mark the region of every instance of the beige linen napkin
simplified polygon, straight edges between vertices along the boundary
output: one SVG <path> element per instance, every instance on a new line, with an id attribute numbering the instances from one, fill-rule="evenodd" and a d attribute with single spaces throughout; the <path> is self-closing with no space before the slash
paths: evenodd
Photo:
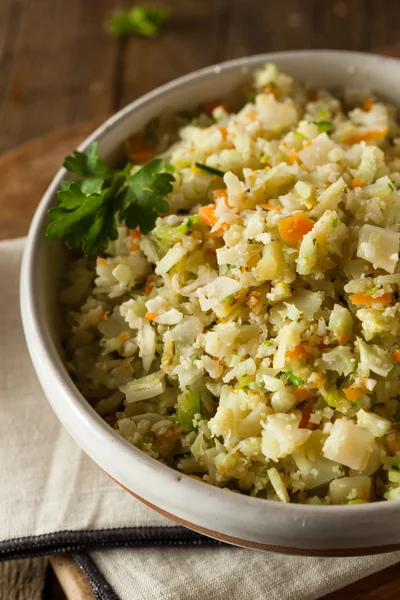
<path id="1" fill-rule="evenodd" d="M 191 543 L 201 544 L 208 539 L 177 527 L 170 521 L 146 507 L 119 488 L 83 453 L 59 423 L 47 402 L 36 379 L 25 344 L 19 313 L 18 287 L 23 240 L 0 242 L 0 278 L 1 284 L 0 307 L 2 318 L 0 356 L 0 560 L 50 553 L 68 547 L 73 551 L 97 548 L 81 564 L 97 567 L 115 590 L 117 597 L 109 591 L 94 589 L 98 598 L 188 600 L 199 598 L 203 600 L 241 600 L 246 597 L 252 599 L 306 600 L 316 598 L 393 564 L 400 560 L 400 552 L 364 558 L 324 559 L 291 557 L 224 546 L 200 547 L 160 547 L 172 536 L 176 544 Z M 153 547 L 106 549 L 117 545 L 138 546 L 148 539 L 154 543 Z"/>

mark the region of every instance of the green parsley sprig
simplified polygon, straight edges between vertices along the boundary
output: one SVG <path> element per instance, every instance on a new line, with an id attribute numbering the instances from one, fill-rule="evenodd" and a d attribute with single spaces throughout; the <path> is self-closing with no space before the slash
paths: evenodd
<path id="1" fill-rule="evenodd" d="M 79 175 L 82 179 L 63 182 L 57 194 L 59 205 L 49 210 L 50 223 L 45 234 L 50 238 L 64 241 L 71 248 L 81 247 L 86 256 L 106 249 L 110 241 L 118 238 L 117 222 L 125 223 L 131 229 L 138 227 L 145 234 L 153 229 L 158 215 L 170 210 L 166 198 L 172 190 L 173 174 L 162 172 L 166 166 L 160 158 L 152 159 L 133 174 L 130 173 L 132 165 L 128 163 L 122 170 L 114 170 L 99 158 L 97 144 L 93 143 L 86 154 L 78 151 L 64 159 L 64 167 L 72 173 Z"/>
<path id="2" fill-rule="evenodd" d="M 144 37 L 151 38 L 157 37 L 165 25 L 170 15 L 169 11 L 165 8 L 153 6 L 137 6 L 129 10 L 116 12 L 108 18 L 107 25 L 110 33 L 116 37 L 121 37 L 129 35 L 140 35 Z"/>

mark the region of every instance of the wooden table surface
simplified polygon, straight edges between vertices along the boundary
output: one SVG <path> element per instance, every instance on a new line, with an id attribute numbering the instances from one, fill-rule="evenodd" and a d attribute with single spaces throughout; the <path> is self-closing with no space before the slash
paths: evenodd
<path id="1" fill-rule="evenodd" d="M 105 117 L 144 93 L 180 75 L 222 60 L 263 52 L 307 48 L 332 48 L 368 51 L 400 57 L 400 1 L 393 0 L 157 0 L 156 4 L 169 7 L 173 16 L 165 30 L 157 40 L 135 38 L 116 40 L 107 34 L 104 24 L 106 16 L 116 8 L 131 7 L 132 0 L 0 0 L 0 153 L 5 153 L 0 159 L 0 238 L 25 235 L 32 214 L 42 192 L 63 156 Z M 394 600 L 400 598 L 400 572 L 395 566 L 326 597 L 325 600 Z M 56 600 L 66 597 L 56 582 L 49 577 L 43 598 Z M 63 563 L 54 561 L 55 568 L 65 589 L 72 583 L 62 577 Z M 78 600 L 77 590 L 69 587 L 68 599 Z"/>

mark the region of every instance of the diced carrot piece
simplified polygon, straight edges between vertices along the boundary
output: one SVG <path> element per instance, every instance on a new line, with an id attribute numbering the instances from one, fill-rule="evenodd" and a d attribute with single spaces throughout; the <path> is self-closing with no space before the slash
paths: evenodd
<path id="1" fill-rule="evenodd" d="M 348 388 L 343 388 L 343 391 L 347 399 L 350 401 L 358 399 L 363 393 L 363 390 L 359 388 L 353 387 L 355 388 L 350 387 Z"/>
<path id="2" fill-rule="evenodd" d="M 282 207 L 278 205 L 266 204 L 260 204 L 260 207 L 264 209 L 265 210 L 274 210 L 280 212 L 282 209 Z"/>
<path id="3" fill-rule="evenodd" d="M 350 338 L 346 333 L 343 332 L 339 334 L 338 339 L 339 345 L 345 345 Z"/>
<path id="4" fill-rule="evenodd" d="M 286 217 L 279 221 L 278 226 L 279 233 L 283 241 L 289 244 L 296 244 L 313 228 L 315 223 L 308 216 L 303 213 L 297 213 L 293 216 Z"/>
<path id="5" fill-rule="evenodd" d="M 294 149 L 290 149 L 289 153 L 288 151 L 288 156 L 289 164 L 292 164 L 297 161 L 298 162 L 300 161 L 299 157 L 297 153 Z"/>
<path id="6" fill-rule="evenodd" d="M 220 474 L 224 474 L 228 469 L 226 466 L 222 465 L 220 465 L 218 469 L 218 470 Z"/>
<path id="7" fill-rule="evenodd" d="M 352 186 L 353 188 L 360 187 L 365 187 L 366 183 L 363 179 L 359 178 L 355 178 L 353 179 L 352 180 Z"/>
<path id="8" fill-rule="evenodd" d="M 302 416 L 299 424 L 299 428 L 307 428 L 309 421 L 311 415 L 312 409 L 311 407 L 304 407 L 301 411 Z"/>
<path id="9" fill-rule="evenodd" d="M 218 189 L 214 191 L 214 194 L 216 198 L 222 198 L 227 199 L 228 197 L 228 190 L 225 188 L 221 188 L 223 189 Z"/>
<path id="10" fill-rule="evenodd" d="M 345 144 L 352 145 L 363 141 L 367 141 L 381 139 L 387 135 L 389 127 L 385 126 L 380 128 L 365 130 L 360 132 L 356 132 L 348 135 L 341 139 Z"/>
<path id="11" fill-rule="evenodd" d="M 303 147 L 306 148 L 311 146 L 312 145 L 312 141 L 310 140 L 306 141 L 303 141 Z"/>
<path id="12" fill-rule="evenodd" d="M 201 220 L 211 227 L 214 227 L 218 220 L 218 217 L 215 216 L 216 205 L 214 204 L 209 204 L 211 205 L 202 206 L 200 207 L 198 215 Z"/>
<path id="13" fill-rule="evenodd" d="M 313 387 L 317 389 L 321 389 L 324 387 L 326 380 L 322 373 L 320 372 L 316 372 L 314 378 L 314 382 Z"/>
<path id="14" fill-rule="evenodd" d="M 130 148 L 129 157 L 134 163 L 138 164 L 142 164 L 148 162 L 153 156 L 153 150 L 151 144 L 147 141 L 145 141 L 141 135 L 136 135 L 138 136 L 133 136 L 130 140 Z"/>
<path id="15" fill-rule="evenodd" d="M 306 350 L 304 348 L 302 344 L 295 346 L 292 350 L 288 350 L 285 354 L 286 358 L 292 359 L 290 358 L 298 358 L 303 356 L 306 354 Z"/>
<path id="16" fill-rule="evenodd" d="M 313 392 L 309 389 L 300 387 L 296 389 L 295 394 L 296 399 L 298 402 L 302 402 L 312 397 L 313 396 Z"/>
<path id="17" fill-rule="evenodd" d="M 396 349 L 393 353 L 392 355 L 392 359 L 397 363 L 398 362 L 400 362 L 400 349 Z"/>
<path id="18" fill-rule="evenodd" d="M 153 285 L 151 281 L 147 277 L 144 289 L 144 293 L 145 295 L 149 295 L 151 293 Z"/>
<path id="19" fill-rule="evenodd" d="M 104 321 L 108 320 L 108 316 L 106 312 L 104 310 L 101 315 L 101 320 Z"/>
<path id="20" fill-rule="evenodd" d="M 225 138 L 226 138 L 228 134 L 228 132 L 227 127 L 223 126 L 221 126 L 220 125 L 219 130 L 221 133 L 224 139 Z"/>
<path id="21" fill-rule="evenodd" d="M 107 263 L 106 259 L 102 258 L 103 257 L 98 257 L 97 260 L 97 264 L 102 265 L 108 264 Z"/>
<path id="22" fill-rule="evenodd" d="M 146 312 L 145 317 L 145 319 L 149 321 L 153 321 L 156 317 L 157 319 L 157 313 L 153 312 Z"/>
<path id="23" fill-rule="evenodd" d="M 135 229 L 131 229 L 129 230 L 129 234 L 133 239 L 137 239 L 136 240 L 141 238 L 141 233 L 139 229 L 137 228 Z"/>
<path id="24" fill-rule="evenodd" d="M 140 249 L 139 243 L 133 242 L 129 245 L 129 251 L 132 252 L 133 252 Z"/>
<path id="25" fill-rule="evenodd" d="M 121 334 L 119 334 L 118 338 L 121 343 L 123 343 L 128 340 L 129 335 L 127 331 L 122 331 Z"/>
<path id="26" fill-rule="evenodd" d="M 362 107 L 363 111 L 368 112 L 370 111 L 374 103 L 372 99 L 367 99 L 363 102 Z"/>
<path id="27" fill-rule="evenodd" d="M 358 293 L 360 294 L 354 294 L 350 296 L 350 300 L 353 304 L 357 304 L 370 306 L 376 304 L 385 305 L 391 302 L 392 295 L 389 291 L 380 296 L 375 298 L 366 294 Z"/>
<path id="28" fill-rule="evenodd" d="M 228 102 L 223 100 L 214 100 L 216 101 L 207 102 L 202 105 L 202 110 L 207 114 L 211 115 L 214 109 L 220 106 L 224 108 L 226 112 L 230 112 L 230 107 Z"/>

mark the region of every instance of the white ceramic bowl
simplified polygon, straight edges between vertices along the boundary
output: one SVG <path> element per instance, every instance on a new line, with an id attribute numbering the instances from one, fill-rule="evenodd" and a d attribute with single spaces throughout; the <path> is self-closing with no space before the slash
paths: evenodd
<path id="1" fill-rule="evenodd" d="M 60 169 L 38 207 L 29 232 L 23 262 L 21 280 L 21 301 L 23 325 L 29 349 L 36 371 L 46 395 L 58 417 L 83 450 L 107 473 L 131 493 L 158 510 L 193 529 L 238 545 L 283 552 L 311 554 L 365 554 L 400 549 L 400 501 L 353 506 L 316 506 L 283 504 L 232 493 L 201 483 L 158 462 L 125 441 L 97 415 L 79 392 L 70 378 L 60 357 L 56 310 L 57 288 L 68 254 L 63 244 L 46 239 L 47 209 L 53 205 L 60 182 L 66 175 L 65 169 Z M 279 68 L 300 79 L 324 86 L 370 87 L 394 104 L 400 97 L 400 61 L 373 55 L 332 51 L 301 51 L 263 55 L 231 61 L 204 69 L 176 80 L 150 93 L 126 107 L 104 123 L 79 148 L 85 151 L 91 142 L 98 141 L 100 154 L 107 160 L 118 154 L 123 142 L 164 109 L 181 110 L 222 96 L 249 78 L 251 71 L 268 61 L 274 61 Z"/>

